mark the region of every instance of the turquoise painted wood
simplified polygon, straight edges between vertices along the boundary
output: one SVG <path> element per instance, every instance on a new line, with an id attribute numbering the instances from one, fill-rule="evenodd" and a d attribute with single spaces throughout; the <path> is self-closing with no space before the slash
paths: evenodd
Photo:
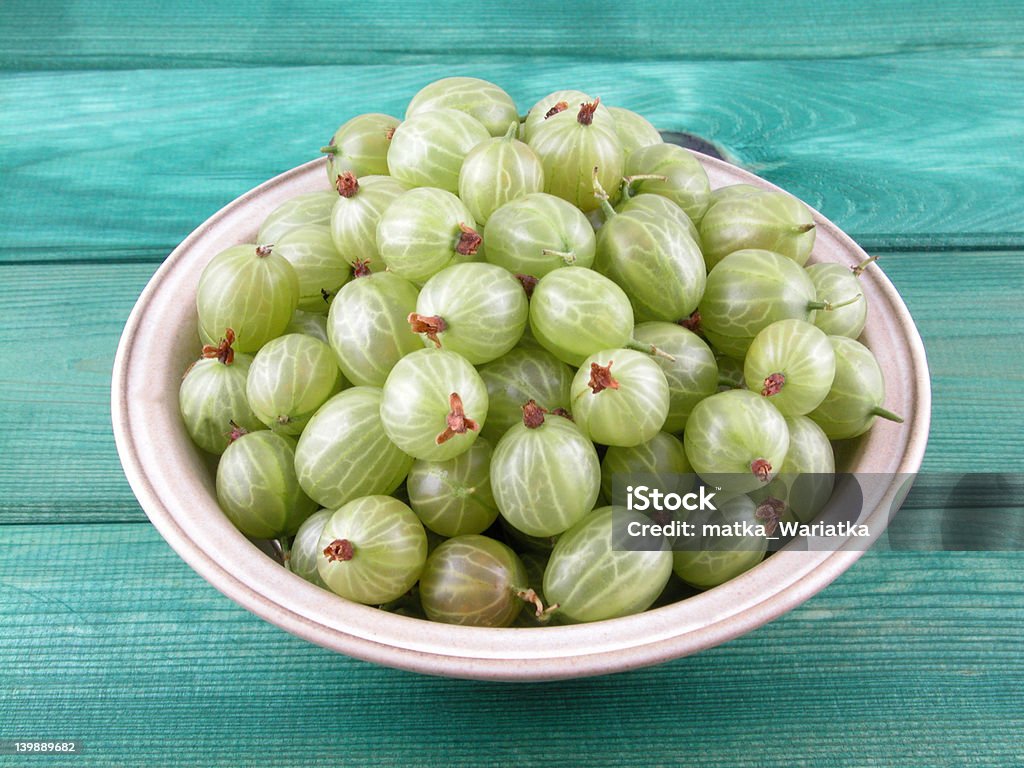
<path id="1" fill-rule="evenodd" d="M 548 90 L 572 84 L 642 112 L 664 129 L 688 129 L 717 142 L 735 161 L 796 193 L 841 225 L 873 253 L 906 300 L 925 339 L 933 378 L 934 419 L 924 469 L 953 476 L 973 469 L 1005 474 L 998 489 L 980 489 L 982 511 L 1005 526 L 1007 547 L 1021 536 L 1024 406 L 1024 99 L 1024 6 L 1017 2 L 787 3 L 770 9 L 742 0 L 714 4 L 576 3 L 286 4 L 50 2 L 11 0 L 0 5 L 0 580 L 0 738 L 82 739 L 86 752 L 73 760 L 0 756 L 0 765 L 438 765 L 995 766 L 1024 765 L 1024 554 L 885 551 L 936 546 L 943 532 L 930 528 L 950 493 L 941 481 L 916 486 L 889 538 L 823 593 L 779 620 L 719 648 L 652 669 L 586 681 L 516 686 L 425 678 L 347 659 L 292 637 L 237 607 L 192 572 L 152 529 L 123 478 L 111 439 L 109 375 L 120 330 L 139 292 L 165 255 L 204 218 L 252 186 L 310 158 L 340 122 L 361 110 L 400 113 L 420 85 L 446 74 L 477 74 L 506 86 L 523 111 Z"/>
<path id="2" fill-rule="evenodd" d="M 507 88 L 523 112 L 546 93 L 569 84 L 645 114 L 662 130 L 689 130 L 717 141 L 732 159 L 796 194 L 840 225 L 867 248 L 1024 248 L 1024 135 L 1024 100 L 1007 98 L 1024 83 L 1024 59 L 964 58 L 933 54 L 847 60 L 768 61 L 598 62 L 546 57 L 522 62 L 486 59 L 421 65 L 246 69 L 153 70 L 0 73 L 0 162 L 6 182 L 0 189 L 0 220 L 6 222 L 0 260 L 159 259 L 210 214 L 256 184 L 315 157 L 338 125 L 363 111 L 403 114 L 409 97 L 430 80 L 454 73 L 486 77 Z"/>
<path id="3" fill-rule="evenodd" d="M 804 58 L 817 56 L 846 57 L 937 50 L 950 54 L 1020 55 L 1023 12 L 1015 0 L 953 0 L 944 2 L 877 0 L 866 3 L 792 1 L 773 5 L 769 12 L 742 0 L 726 0 L 710 5 L 692 0 L 660 2 L 579 0 L 567 3 L 497 1 L 489 4 L 439 0 L 430 3 L 328 2 L 305 0 L 289 3 L 287 17 L 277 3 L 209 4 L 189 0 L 121 5 L 94 0 L 42 4 L 28 0 L 7 0 L 0 11 L 0 66 L 11 69 L 106 69 L 220 67 L 237 64 L 253 66 L 316 66 L 326 64 L 362 64 L 373 58 L 399 65 L 426 60 L 465 61 L 467 55 L 520 60 L 541 53 L 579 60 Z"/>
<path id="4" fill-rule="evenodd" d="M 769 765 L 885 765 L 914 766 L 1014 765 L 1020 753 L 1021 699 L 1024 690 L 1019 658 L 1024 584 L 1019 555 L 871 553 L 824 593 L 770 625 L 716 649 L 651 669 L 589 680 L 525 685 L 465 682 L 423 677 L 345 658 L 291 637 L 225 600 L 182 563 L 149 525 L 8 526 L 4 560 L 0 560 L 0 668 L 3 672 L 4 731 L 14 722 L 24 733 L 73 735 L 86 742 L 87 765 L 334 765 L 552 766 L 593 764 L 700 765 L 739 768 Z"/>

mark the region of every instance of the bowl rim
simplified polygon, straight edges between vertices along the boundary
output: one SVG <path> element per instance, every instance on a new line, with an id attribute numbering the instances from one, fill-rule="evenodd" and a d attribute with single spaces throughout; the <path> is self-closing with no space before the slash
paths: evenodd
<path id="1" fill-rule="evenodd" d="M 153 403 L 141 402 L 138 395 L 145 358 L 139 348 L 153 342 L 154 328 L 148 320 L 163 287 L 184 269 L 183 263 L 215 230 L 259 200 L 279 203 L 301 191 L 317 191 L 312 179 L 317 175 L 327 191 L 322 157 L 275 176 L 227 204 L 183 240 L 154 273 L 133 308 L 120 339 L 114 361 L 111 396 L 112 425 L 117 449 L 129 484 L 153 525 L 186 563 L 227 597 L 264 619 L 308 641 L 355 658 L 426 674 L 486 680 L 550 680 L 620 672 L 681 657 L 718 645 L 761 626 L 809 599 L 853 565 L 867 547 L 850 540 L 834 551 L 780 551 L 740 577 L 691 598 L 632 616 L 587 624 L 538 628 L 487 629 L 434 624 L 355 604 L 330 595 L 265 559 L 253 565 L 243 558 L 256 546 L 223 521 L 214 521 L 215 536 L 198 524 L 186 499 L 146 439 Z M 927 443 L 931 406 L 930 382 L 924 345 L 905 304 L 887 276 L 878 268 L 867 271 L 873 301 L 884 300 L 890 330 L 899 332 L 909 367 L 899 383 L 906 394 L 906 429 L 897 434 L 888 423 L 877 422 L 858 452 L 865 456 L 894 438 L 902 443 L 902 452 L 891 482 L 879 491 L 872 515 L 886 515 L 900 503 L 910 486 L 901 479 L 919 470 Z M 693 152 L 714 182 L 745 183 L 767 189 L 784 190 L 734 165 Z M 811 207 L 820 243 L 827 239 L 857 263 L 867 258 L 863 250 L 834 224 Z"/>

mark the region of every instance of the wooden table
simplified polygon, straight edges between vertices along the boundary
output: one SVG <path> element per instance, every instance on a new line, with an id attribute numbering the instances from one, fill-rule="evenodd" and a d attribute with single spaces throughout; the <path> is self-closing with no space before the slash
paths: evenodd
<path id="1" fill-rule="evenodd" d="M 111 364 L 119 333 L 139 292 L 166 254 L 208 215 L 256 184 L 314 156 L 338 124 L 360 111 L 402 114 L 408 97 L 429 80 L 452 74 L 484 76 L 507 88 L 523 110 L 551 89 L 574 86 L 641 112 L 662 129 L 691 131 L 716 142 L 728 156 L 819 208 L 875 255 L 903 295 L 926 341 L 935 405 L 925 471 L 1020 473 L 1024 463 L 1024 8 L 1017 0 L 788 3 L 781 10 L 744 0 L 715 3 L 470 3 L 223 3 L 6 0 L 0 7 L 0 689 L 0 739 L 82 740 L 81 757 L 0 756 L 0 765 L 565 765 L 627 762 L 646 765 L 935 766 L 1024 765 L 1024 557 L 1020 553 L 872 552 L 818 597 L 764 628 L 698 656 L 627 674 L 572 682 L 515 686 L 427 678 L 348 659 L 296 639 L 234 605 L 187 568 L 149 524 L 122 475 L 112 439 L 108 404 Z M 934 512 L 939 497 L 915 494 L 908 505 Z M 1014 492 L 998 502 L 1018 514 L 1024 500 Z"/>

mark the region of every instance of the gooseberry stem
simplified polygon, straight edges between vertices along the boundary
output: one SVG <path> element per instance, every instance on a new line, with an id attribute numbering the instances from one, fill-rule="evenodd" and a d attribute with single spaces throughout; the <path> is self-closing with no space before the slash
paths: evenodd
<path id="1" fill-rule="evenodd" d="M 285 536 L 278 536 L 277 543 L 282 566 L 289 571 L 291 570 L 291 551 L 292 541 L 291 537 Z"/>
<path id="2" fill-rule="evenodd" d="M 700 331 L 701 316 L 699 310 L 695 309 L 688 317 L 677 321 L 677 324 L 694 333 L 699 333 Z"/>
<path id="3" fill-rule="evenodd" d="M 325 154 L 337 154 L 339 151 L 338 146 L 329 144 L 321 147 L 319 152 Z"/>
<path id="4" fill-rule="evenodd" d="M 776 372 L 771 374 L 764 379 L 761 395 L 765 397 L 771 397 L 781 392 L 785 384 L 786 378 L 784 374 L 780 372 Z"/>
<path id="5" fill-rule="evenodd" d="M 554 115 L 566 110 L 569 106 L 568 102 L 564 101 L 559 101 L 554 104 L 544 115 L 543 119 L 546 120 Z"/>
<path id="6" fill-rule="evenodd" d="M 828 300 L 808 302 L 808 310 L 817 310 L 830 311 L 850 305 L 862 298 L 862 294 L 858 294 L 841 302 L 835 303 Z"/>
<path id="7" fill-rule="evenodd" d="M 541 253 L 545 256 L 556 256 L 562 259 L 565 264 L 570 266 L 576 263 L 577 258 L 575 253 L 571 251 L 560 251 L 552 249 L 542 249 Z"/>
<path id="8" fill-rule="evenodd" d="M 238 424 L 233 420 L 229 420 L 229 425 L 232 427 L 228 434 L 229 442 L 233 442 L 248 434 L 248 430 Z"/>
<path id="9" fill-rule="evenodd" d="M 336 539 L 329 544 L 324 548 L 323 553 L 327 558 L 329 562 L 341 561 L 346 562 L 352 559 L 355 555 L 355 550 L 353 544 L 347 539 Z"/>
<path id="10" fill-rule="evenodd" d="M 553 604 L 545 608 L 542 601 L 533 588 L 526 588 L 512 587 L 514 594 L 519 598 L 532 605 L 535 610 L 535 617 L 540 620 L 545 621 L 550 618 L 550 615 L 559 608 L 559 604 Z"/>
<path id="11" fill-rule="evenodd" d="M 602 210 L 609 219 L 617 214 L 609 200 L 609 196 L 600 183 L 598 177 L 599 170 L 596 165 L 593 170 L 593 182 L 594 196 L 599 202 Z"/>
<path id="12" fill-rule="evenodd" d="M 370 260 L 366 259 L 357 259 L 352 263 L 353 277 L 356 278 L 365 277 L 372 274 L 370 267 Z"/>
<path id="13" fill-rule="evenodd" d="M 770 478 L 773 467 L 767 459 L 759 458 L 753 461 L 750 466 L 751 472 L 763 483 L 767 483 Z"/>
<path id="14" fill-rule="evenodd" d="M 597 394 L 607 389 L 617 390 L 620 386 L 619 382 L 612 376 L 611 368 L 615 361 L 609 361 L 606 366 L 602 366 L 596 362 L 591 363 L 590 376 L 588 384 L 593 394 Z"/>
<path id="15" fill-rule="evenodd" d="M 535 400 L 531 399 L 522 406 L 523 418 L 523 424 L 529 429 L 535 429 L 540 427 L 544 422 L 544 415 L 548 411 L 537 404 Z"/>
<path id="16" fill-rule="evenodd" d="M 631 198 L 638 193 L 633 189 L 633 185 L 638 182 L 648 180 L 667 181 L 667 176 L 656 174 L 637 174 L 629 176 L 623 177 L 621 188 L 623 198 Z"/>
<path id="17" fill-rule="evenodd" d="M 202 349 L 202 356 L 205 358 L 215 358 L 225 365 L 232 365 L 234 358 L 234 351 L 232 346 L 235 340 L 235 333 L 231 327 L 225 329 L 224 336 L 218 345 L 204 345 Z"/>
<path id="18" fill-rule="evenodd" d="M 503 140 L 510 141 L 516 138 L 518 132 L 519 126 L 519 122 L 510 122 L 509 127 L 503 137 Z"/>
<path id="19" fill-rule="evenodd" d="M 768 497 L 758 505 L 755 511 L 755 518 L 763 522 L 765 525 L 766 532 L 769 537 L 773 536 L 778 525 L 780 519 L 785 511 L 785 503 L 779 499 L 772 497 Z"/>
<path id="20" fill-rule="evenodd" d="M 870 409 L 870 413 L 881 418 L 898 423 L 904 423 L 903 417 L 893 412 L 878 406 Z"/>
<path id="21" fill-rule="evenodd" d="M 532 298 L 532 295 L 535 288 L 539 281 L 535 276 L 520 273 L 516 273 L 514 276 L 522 285 L 528 299 Z"/>
<path id="22" fill-rule="evenodd" d="M 863 273 L 868 266 L 876 261 L 880 257 L 876 256 L 872 256 L 856 265 L 856 266 L 850 268 L 855 277 L 859 277 L 859 275 Z"/>
<path id="23" fill-rule="evenodd" d="M 338 175 L 335 182 L 335 188 L 340 196 L 346 198 L 352 198 L 359 190 L 359 184 L 356 176 L 350 171 L 346 171 Z"/>
<path id="24" fill-rule="evenodd" d="M 649 354 L 655 357 L 659 357 L 675 362 L 676 358 L 668 353 L 651 344 L 646 344 L 630 339 L 627 343 L 623 345 L 625 348 Z"/>
<path id="25" fill-rule="evenodd" d="M 446 428 L 435 439 L 436 445 L 441 445 L 459 434 L 464 434 L 468 431 L 480 431 L 480 424 L 465 414 L 463 403 L 459 394 L 454 392 L 449 395 L 449 413 L 446 418 Z"/>
<path id="26" fill-rule="evenodd" d="M 437 335 L 447 330 L 447 323 L 441 316 L 427 316 L 413 312 L 408 315 L 407 320 L 413 333 L 422 334 L 438 348 L 443 346 Z"/>
<path id="27" fill-rule="evenodd" d="M 577 120 L 580 125 L 587 126 L 592 124 L 596 111 L 600 104 L 600 97 L 596 97 L 593 102 L 585 102 L 580 105 L 580 109 L 577 115 Z"/>
<path id="28" fill-rule="evenodd" d="M 476 254 L 482 242 L 482 237 L 473 229 L 461 221 L 459 225 L 460 233 L 459 238 L 454 249 L 458 254 L 466 256 L 471 256 Z"/>

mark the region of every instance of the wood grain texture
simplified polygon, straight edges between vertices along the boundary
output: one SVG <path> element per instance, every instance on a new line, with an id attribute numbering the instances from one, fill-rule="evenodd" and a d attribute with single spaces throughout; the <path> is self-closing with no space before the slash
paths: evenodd
<path id="1" fill-rule="evenodd" d="M 144 518 L 123 476 L 112 440 L 109 412 L 109 387 L 113 358 L 120 332 L 133 304 L 154 269 L 153 264 L 3 264 L 0 273 L 0 419 L 7 427 L 0 432 L 0 489 L 0 523 L 138 520 Z M 922 470 L 928 472 L 1018 472 L 1024 469 L 1024 457 L 1018 447 L 1019 434 L 1024 434 L 1024 309 L 1019 302 L 1022 268 L 1022 253 L 898 253 L 884 255 L 880 263 L 902 294 L 924 338 L 932 375 L 934 405 L 931 434 Z"/>
<path id="2" fill-rule="evenodd" d="M 1016 0 L 786 2 L 558 3 L 446 0 L 429 3 L 238 3 L 3 0 L 0 9 L 0 470 L 0 738 L 82 738 L 86 752 L 73 760 L 0 756 L 0 766 L 494 765 L 805 766 L 1024 766 L 1024 554 L 913 551 L 1000 543 L 950 534 L 946 510 L 957 509 L 978 525 L 999 524 L 1006 547 L 1021 542 L 1024 412 L 1024 101 L 1024 5 Z M 645 114 L 662 129 L 692 131 L 717 142 L 734 160 L 810 202 L 882 259 L 923 333 L 933 376 L 934 414 L 922 478 L 880 546 L 811 601 L 752 634 L 688 659 L 614 677 L 520 686 L 425 678 L 347 659 L 288 635 L 225 599 L 184 564 L 147 522 L 121 473 L 110 431 L 109 384 L 114 348 L 131 305 L 160 260 L 207 216 L 259 182 L 309 159 L 340 122 L 363 111 L 401 112 L 419 86 L 451 73 L 487 77 L 510 91 L 522 109 L 555 87 L 578 87 Z M 949 480 L 970 469 L 994 474 L 950 491 Z"/>
<path id="3" fill-rule="evenodd" d="M 959 58 L 930 54 L 853 60 L 707 62 L 591 61 L 538 57 L 529 63 L 470 57 L 455 64 L 238 69 L 51 72 L 0 74 L 0 163 L 6 183 L 0 187 L 0 218 L 5 226 L 0 261 L 158 260 L 209 215 L 258 183 L 310 159 L 342 121 L 367 110 L 402 115 L 408 100 L 424 83 L 449 74 L 476 74 L 505 86 L 524 112 L 537 98 L 558 87 L 575 86 L 639 111 L 664 130 L 689 130 L 719 143 L 734 161 L 784 187 L 823 212 L 868 248 L 1024 248 L 1024 136 L 1024 100 L 1008 98 L 1024 85 L 1024 58 Z"/>
<path id="4" fill-rule="evenodd" d="M 759 766 L 990 766 L 1015 764 L 1020 755 L 1024 674 L 1020 629 L 1024 616 L 1024 574 L 1021 555 L 869 554 L 832 586 L 796 610 L 753 633 L 693 657 L 632 673 L 563 683 L 515 685 L 427 678 L 355 661 L 298 640 L 232 604 L 187 568 L 148 525 L 5 526 L 0 572 L 0 726 L 1 735 L 83 739 L 86 753 L 67 765 L 294 766 L 320 764 L 399 766 L 701 765 L 740 768 Z"/>
<path id="5" fill-rule="evenodd" d="M 638 0 L 621 0 L 613 4 L 590 0 L 565 4 L 503 0 L 484 5 L 457 0 L 441 0 L 429 3 L 313 2 L 234 4 L 175 0 L 158 4 L 101 2 L 41 3 L 30 0 L 7 0 L 0 8 L 0 67 L 20 69 L 100 69 L 340 64 L 389 62 L 402 65 L 426 60 L 461 61 L 468 53 L 522 59 L 540 54 L 608 61 L 642 57 L 674 60 L 700 58 L 847 57 L 927 50 L 1004 55 L 1021 52 L 1021 6 L 1011 0 L 951 1 L 943 2 L 874 0 L 864 3 L 799 0 L 773 5 L 770 14 L 744 0 L 724 0 L 711 6 L 693 1 L 651 4 Z"/>

